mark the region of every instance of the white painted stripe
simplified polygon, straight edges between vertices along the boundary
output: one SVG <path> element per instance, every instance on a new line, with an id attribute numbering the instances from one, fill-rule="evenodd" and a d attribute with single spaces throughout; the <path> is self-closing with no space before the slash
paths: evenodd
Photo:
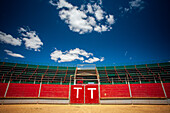
<path id="1" fill-rule="evenodd" d="M 40 97 L 41 89 L 42 83 L 41 81 L 40 85 L 38 97 Z"/>
<path id="2" fill-rule="evenodd" d="M 4 96 L 5 98 L 7 93 L 10 83 L 10 81 L 9 81 L 5 92 Z"/>

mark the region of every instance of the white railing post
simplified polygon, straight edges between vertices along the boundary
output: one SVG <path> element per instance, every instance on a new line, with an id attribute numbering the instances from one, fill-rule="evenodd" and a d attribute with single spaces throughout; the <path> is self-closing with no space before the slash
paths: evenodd
<path id="1" fill-rule="evenodd" d="M 10 79 L 7 86 L 4 96 L 5 98 L 10 84 Z"/>
<path id="2" fill-rule="evenodd" d="M 158 73 L 162 87 L 162 88 L 164 92 L 165 97 L 167 98 L 167 95 L 162 81 L 159 73 Z"/>
<path id="3" fill-rule="evenodd" d="M 84 105 L 85 103 L 85 84 L 84 86 Z"/>
<path id="4" fill-rule="evenodd" d="M 71 96 L 71 77 L 74 75 L 70 75 L 70 79 L 69 88 L 69 102 L 70 104 Z"/>
<path id="5" fill-rule="evenodd" d="M 42 81 L 40 84 L 38 97 L 39 99 L 40 96 L 42 84 Z"/>
<path id="6" fill-rule="evenodd" d="M 132 97 L 131 89 L 129 81 L 129 78 L 127 74 L 126 75 L 128 81 L 128 85 L 129 89 L 130 97 Z"/>

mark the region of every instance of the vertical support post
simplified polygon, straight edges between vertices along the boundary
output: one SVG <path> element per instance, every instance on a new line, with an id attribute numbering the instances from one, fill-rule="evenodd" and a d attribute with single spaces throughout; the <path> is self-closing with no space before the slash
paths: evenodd
<path id="1" fill-rule="evenodd" d="M 164 94 L 167 99 L 167 95 L 162 81 L 159 73 L 158 73 L 160 80 L 164 93 Z"/>
<path id="2" fill-rule="evenodd" d="M 141 85 L 141 80 L 139 76 L 139 81 Z"/>
<path id="3" fill-rule="evenodd" d="M 129 89 L 130 97 L 132 97 L 131 89 L 129 81 L 128 82 Z"/>
<path id="4" fill-rule="evenodd" d="M 85 84 L 84 86 L 84 105 L 85 103 Z"/>
<path id="5" fill-rule="evenodd" d="M 125 76 L 125 81 L 127 85 L 127 80 Z"/>
<path id="6" fill-rule="evenodd" d="M 155 76 L 154 79 L 155 83 L 157 83 L 156 78 L 155 80 Z"/>
<path id="7" fill-rule="evenodd" d="M 70 75 L 70 79 L 69 90 L 69 102 L 70 104 L 71 96 L 71 76 L 73 75 Z"/>
<path id="8" fill-rule="evenodd" d="M 74 78 L 74 85 L 76 85 L 76 78 L 77 70 L 77 66 L 75 71 Z"/>
<path id="9" fill-rule="evenodd" d="M 112 84 L 114 84 L 113 80 L 113 76 L 112 79 Z"/>
<path id="10" fill-rule="evenodd" d="M 6 79 L 4 79 L 3 83 L 5 83 Z"/>
<path id="11" fill-rule="evenodd" d="M 42 84 L 42 81 L 40 84 L 38 97 L 39 99 L 40 96 Z"/>
<path id="12" fill-rule="evenodd" d="M 62 85 L 62 79 L 61 77 L 60 85 Z"/>
<path id="13" fill-rule="evenodd" d="M 98 91 L 99 95 L 99 105 L 100 103 L 100 81 L 98 84 L 98 88 L 99 92 Z"/>
<path id="14" fill-rule="evenodd" d="M 129 89 L 130 97 L 132 97 L 131 89 L 128 76 L 127 77 L 127 73 L 126 75 L 128 84 Z"/>
<path id="15" fill-rule="evenodd" d="M 10 84 L 10 79 L 7 86 L 4 96 L 5 98 Z"/>
<path id="16" fill-rule="evenodd" d="M 98 89 L 99 93 L 98 91 L 99 95 L 99 104 L 100 102 L 100 80 L 98 70 L 96 66 L 95 68 L 96 72 L 98 81 Z"/>
<path id="17" fill-rule="evenodd" d="M 35 77 L 34 79 L 34 85 L 35 83 Z"/>

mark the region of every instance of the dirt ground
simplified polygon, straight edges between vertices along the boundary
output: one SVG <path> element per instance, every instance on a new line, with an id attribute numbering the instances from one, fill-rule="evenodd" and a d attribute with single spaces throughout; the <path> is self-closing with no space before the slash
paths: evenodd
<path id="1" fill-rule="evenodd" d="M 0 113 L 170 113 L 170 105 L 54 105 L 36 104 L 26 104 L 24 105 L 0 105 Z"/>

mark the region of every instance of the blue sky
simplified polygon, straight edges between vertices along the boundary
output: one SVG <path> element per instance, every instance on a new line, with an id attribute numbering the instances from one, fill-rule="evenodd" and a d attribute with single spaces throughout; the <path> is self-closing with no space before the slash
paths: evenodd
<path id="1" fill-rule="evenodd" d="M 1 16 L 0 21 L 0 59 L 4 59 L 18 61 L 34 62 L 61 64 L 71 64 L 92 63 L 104 65 L 115 65 L 121 63 L 131 63 L 158 60 L 170 59 L 170 48 L 169 44 L 170 40 L 170 25 L 169 0 L 101 0 L 14 0 L 0 0 L 0 12 Z"/>

